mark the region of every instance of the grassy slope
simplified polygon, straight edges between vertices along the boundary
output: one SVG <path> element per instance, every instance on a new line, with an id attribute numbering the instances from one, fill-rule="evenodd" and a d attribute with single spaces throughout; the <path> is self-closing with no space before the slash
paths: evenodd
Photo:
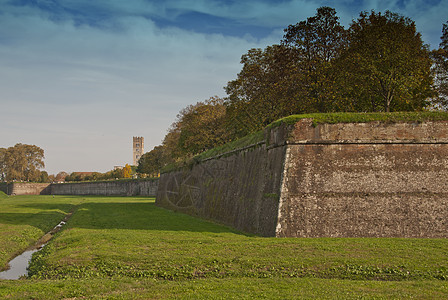
<path id="1" fill-rule="evenodd" d="M 17 196 L 1 200 L 0 226 L 8 225 L 18 229 L 22 226 L 30 226 L 44 232 L 49 225 L 48 216 L 53 216 L 56 222 L 75 205 L 77 210 L 64 228 L 34 260 L 31 270 L 33 279 L 17 281 L 0 281 L 0 298 L 47 298 L 94 297 L 127 298 L 202 298 L 239 298 L 243 295 L 247 298 L 294 298 L 298 296 L 323 298 L 327 296 L 342 295 L 347 298 L 368 297 L 404 297 L 439 298 L 448 297 L 447 279 L 448 257 L 448 241 L 444 239 L 291 239 L 263 238 L 245 235 L 226 227 L 156 207 L 152 198 L 90 197 L 73 197 Z M 0 231 L 0 245 L 11 237 L 4 231 Z M 18 238 L 23 236 L 19 229 L 13 234 Z M 19 218 L 11 218 L 10 214 L 16 214 Z"/>

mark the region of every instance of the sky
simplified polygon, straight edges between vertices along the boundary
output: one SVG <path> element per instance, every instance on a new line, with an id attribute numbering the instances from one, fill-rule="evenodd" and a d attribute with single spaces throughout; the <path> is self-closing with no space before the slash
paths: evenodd
<path id="1" fill-rule="evenodd" d="M 448 21 L 448 0 L 350 0 L 334 1 L 312 0 L 46 0 L 0 0 L 0 148 L 7 148 L 19 143 L 37 145 L 45 151 L 45 170 L 51 175 L 59 172 L 92 171 L 105 172 L 118 165 L 132 164 L 132 136 L 142 136 L 145 140 L 145 153 L 160 144 L 179 111 L 187 106 L 214 96 L 225 97 L 224 86 L 236 77 L 241 68 L 240 57 L 252 48 L 260 48 L 279 43 L 287 26 L 314 16 L 318 7 L 327 6 L 335 8 L 342 24 L 346 27 L 364 10 L 380 12 L 388 10 L 410 17 L 414 21 L 425 43 L 429 44 L 431 49 L 438 47 L 443 23 Z"/>

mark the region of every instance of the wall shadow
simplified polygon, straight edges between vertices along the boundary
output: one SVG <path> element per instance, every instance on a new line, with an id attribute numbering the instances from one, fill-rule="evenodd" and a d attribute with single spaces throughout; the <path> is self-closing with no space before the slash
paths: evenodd
<path id="1" fill-rule="evenodd" d="M 122 229 L 137 230 L 160 231 L 179 231 L 200 232 L 221 233 L 226 232 L 240 234 L 244 234 L 232 228 L 180 213 L 175 212 L 158 207 L 153 203 L 126 202 L 114 203 L 100 203 L 90 202 L 79 205 L 72 217 L 69 221 L 66 228 L 105 229 Z"/>
<path id="2" fill-rule="evenodd" d="M 74 204 L 66 203 L 62 203 L 58 202 L 60 203 L 32 203 L 20 204 L 16 205 L 16 207 L 20 207 L 27 208 L 37 209 L 45 211 L 49 211 L 58 210 L 65 212 L 63 213 L 68 213 L 78 205 Z"/>
<path id="3" fill-rule="evenodd" d="M 50 230 L 55 226 L 64 218 L 65 214 L 55 211 L 44 211 L 36 213 L 0 213 L 0 224 L 19 225 L 27 225 L 32 226 L 46 232 Z"/>

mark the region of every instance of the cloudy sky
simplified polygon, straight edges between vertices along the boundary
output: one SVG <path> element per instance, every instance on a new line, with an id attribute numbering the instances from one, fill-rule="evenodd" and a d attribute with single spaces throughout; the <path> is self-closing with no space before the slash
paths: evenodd
<path id="1" fill-rule="evenodd" d="M 44 149 L 46 169 L 51 175 L 63 171 L 109 171 L 116 165 L 132 164 L 132 136 L 145 137 L 145 152 L 162 142 L 168 128 L 183 107 L 216 96 L 226 97 L 223 87 L 241 70 L 240 57 L 251 48 L 261 48 L 280 42 L 285 27 L 314 15 L 319 6 L 330 6 L 335 8 L 345 27 L 364 10 L 384 11 L 389 10 L 408 16 L 415 21 L 424 41 L 434 48 L 438 46 L 443 22 L 447 22 L 448 0 L 349 0 L 335 1 L 313 0 L 48 0 L 0 0 L 0 147 L 10 147 L 17 143 L 34 144 Z"/>

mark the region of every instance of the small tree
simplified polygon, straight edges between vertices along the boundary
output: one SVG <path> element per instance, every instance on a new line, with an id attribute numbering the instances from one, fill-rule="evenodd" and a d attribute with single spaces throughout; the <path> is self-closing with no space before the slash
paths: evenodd
<path id="1" fill-rule="evenodd" d="M 49 176 L 47 172 L 45 171 L 41 171 L 43 172 L 40 172 L 39 180 L 38 180 L 39 182 L 44 183 L 49 182 Z"/>
<path id="2" fill-rule="evenodd" d="M 161 169 L 168 163 L 168 159 L 165 150 L 165 146 L 156 146 L 150 151 L 146 153 L 140 158 L 138 166 L 136 171 L 143 174 L 147 174 L 151 176 L 156 177 L 160 174 Z"/>
<path id="3" fill-rule="evenodd" d="M 131 178 L 132 176 L 132 170 L 130 165 L 128 164 L 127 163 L 123 169 L 123 178 Z"/>

